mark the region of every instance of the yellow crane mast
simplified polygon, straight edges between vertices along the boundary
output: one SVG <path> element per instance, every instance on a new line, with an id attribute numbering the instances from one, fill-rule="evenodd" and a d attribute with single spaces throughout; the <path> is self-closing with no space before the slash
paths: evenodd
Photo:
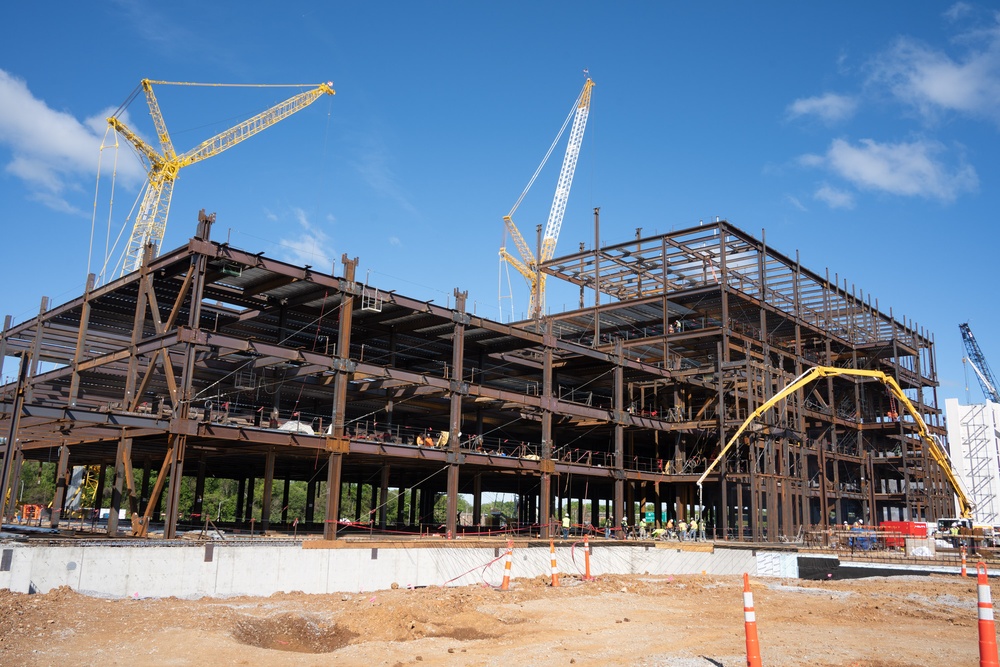
<path id="1" fill-rule="evenodd" d="M 228 84 L 207 84 L 145 80 L 141 83 L 162 151 L 158 151 L 139 137 L 118 118 L 118 114 L 107 119 L 110 126 L 134 146 L 147 167 L 147 180 L 146 189 L 135 219 L 123 262 L 122 275 L 137 270 L 141 263 L 145 245 L 152 244 L 154 257 L 158 254 L 165 232 L 174 184 L 180 169 L 219 154 L 308 106 L 324 94 L 335 95 L 331 82 L 323 83 L 312 89 L 298 94 L 204 141 L 194 148 L 180 155 L 176 153 L 153 89 L 153 85 L 224 86 Z"/>

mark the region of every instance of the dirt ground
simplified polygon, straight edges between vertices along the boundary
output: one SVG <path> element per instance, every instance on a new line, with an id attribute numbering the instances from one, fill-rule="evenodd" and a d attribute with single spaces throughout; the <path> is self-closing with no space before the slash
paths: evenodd
<path id="1" fill-rule="evenodd" d="M 0 591 L 0 665 L 296 665 L 432 666 L 436 665 L 519 666 L 572 665 L 580 667 L 614 665 L 701 667 L 746 666 L 741 576 L 605 576 L 592 583 L 564 576 L 560 588 L 549 587 L 545 578 L 513 581 L 510 592 L 479 587 L 406 589 L 334 595 L 280 594 L 265 598 L 200 599 L 97 599 L 61 589 L 40 596 Z M 893 667 L 979 664 L 975 578 L 913 576 L 845 581 L 752 580 L 763 664 L 767 667 L 812 665 L 818 667 Z"/>

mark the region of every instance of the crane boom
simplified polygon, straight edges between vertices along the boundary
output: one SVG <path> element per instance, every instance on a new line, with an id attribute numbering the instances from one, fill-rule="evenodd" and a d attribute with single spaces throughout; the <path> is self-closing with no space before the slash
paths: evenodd
<path id="1" fill-rule="evenodd" d="M 137 214 L 125 253 L 122 275 L 137 270 L 141 263 L 145 246 L 152 243 L 154 257 L 158 254 L 165 232 L 174 183 L 181 168 L 217 155 L 310 105 L 324 94 L 335 95 L 331 82 L 319 84 L 316 88 L 300 93 L 205 141 L 180 156 L 176 154 L 152 87 L 153 81 L 144 78 L 142 85 L 162 150 L 162 154 L 151 147 L 116 117 L 107 118 L 108 123 L 137 149 L 148 165 L 146 190 Z"/>
<path id="2" fill-rule="evenodd" d="M 141 83 L 145 94 L 150 112 L 164 156 L 169 160 L 173 160 L 176 156 L 176 152 L 174 148 L 161 111 L 152 86 L 153 82 L 148 79 L 143 79 Z"/>
<path id="3" fill-rule="evenodd" d="M 501 246 L 500 256 L 523 275 L 530 288 L 529 307 L 529 316 L 534 318 L 540 315 L 544 308 L 544 289 L 546 276 L 540 271 L 541 263 L 552 259 L 561 229 L 590 109 L 591 91 L 595 83 L 588 77 L 574 104 L 571 114 L 573 121 L 549 216 L 545 227 L 538 258 L 532 251 L 512 219 L 513 214 L 538 175 L 566 127 L 569 117 L 565 121 L 559 134 L 526 188 L 509 214 L 504 217 L 505 228 L 512 238 L 520 256 L 519 261 L 507 251 L 505 244 Z"/>
<path id="4" fill-rule="evenodd" d="M 502 258 L 510 263 L 527 279 L 530 285 L 535 278 L 537 269 L 537 262 L 534 254 L 530 249 L 527 243 L 514 223 L 510 215 L 504 217 L 504 221 L 506 229 L 510 234 L 520 255 L 521 260 L 519 261 L 507 252 L 506 247 L 501 247 L 500 254 Z"/>
<path id="5" fill-rule="evenodd" d="M 553 257 L 563 221 L 586 125 L 589 115 L 591 92 L 594 82 L 588 78 L 578 99 L 574 119 L 548 219 L 543 236 L 540 262 L 548 261 Z"/>
<path id="6" fill-rule="evenodd" d="M 989 400 L 1000 404 L 1000 394 L 997 389 L 997 383 L 987 362 L 967 322 L 959 325 L 968 358 L 978 378 L 983 394 Z"/>
<path id="7" fill-rule="evenodd" d="M 738 439 L 756 419 L 795 392 L 816 379 L 827 377 L 852 376 L 874 379 L 883 383 L 914 420 L 918 434 L 928 447 L 928 452 L 942 470 L 958 499 L 962 517 L 971 518 L 974 507 L 961 482 L 955 474 L 946 453 L 931 436 L 928 429 L 919 412 L 906 395 L 895 379 L 881 371 L 817 366 L 803 373 L 752 412 L 729 439 L 719 454 L 711 463 L 696 482 L 700 496 L 703 483 Z"/>

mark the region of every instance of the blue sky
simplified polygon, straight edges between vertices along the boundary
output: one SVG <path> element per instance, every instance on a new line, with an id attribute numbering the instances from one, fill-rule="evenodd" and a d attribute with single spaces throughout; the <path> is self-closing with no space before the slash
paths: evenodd
<path id="1" fill-rule="evenodd" d="M 42 294 L 59 303 L 80 293 L 88 269 L 100 271 L 107 235 L 117 236 L 140 187 L 144 171 L 128 149 L 99 151 L 109 116 L 143 79 L 232 83 L 315 83 L 332 80 L 337 93 L 213 159 L 185 168 L 176 184 L 164 248 L 179 246 L 191 235 L 199 208 L 218 213 L 214 237 L 274 257 L 324 267 L 344 253 L 360 257 L 360 275 L 381 287 L 446 304 L 455 286 L 469 291 L 470 310 L 497 319 L 501 223 L 549 147 L 589 72 L 596 82 L 591 114 L 556 255 L 592 244 L 592 208 L 600 205 L 603 242 L 686 227 L 719 215 L 757 236 L 765 228 L 768 244 L 821 274 L 827 268 L 935 336 L 942 398 L 966 397 L 959 323 L 969 321 L 987 357 L 1000 368 L 1000 320 L 995 309 L 1000 113 L 1000 14 L 986 4 L 883 3 L 291 2 L 19 3 L 7 4 L 0 50 L 0 182 L 5 250 L 0 267 L 0 312 L 22 321 L 35 314 Z M 156 91 L 176 147 L 181 151 L 296 92 L 282 89 L 162 87 Z M 547 215 L 563 150 L 559 147 L 514 218 L 530 240 Z M 148 140 L 155 135 L 141 96 L 127 110 L 126 122 Z M 516 307 L 527 308 L 526 288 L 514 281 Z M 971 400 L 982 400 L 973 377 Z M 94 251 L 87 251 L 96 216 Z"/>

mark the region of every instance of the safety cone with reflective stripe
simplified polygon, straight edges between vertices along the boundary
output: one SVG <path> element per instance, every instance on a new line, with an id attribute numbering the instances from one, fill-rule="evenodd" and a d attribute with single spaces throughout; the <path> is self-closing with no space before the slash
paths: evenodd
<path id="1" fill-rule="evenodd" d="M 551 587 L 559 587 L 559 576 L 554 545 L 554 541 L 550 538 L 550 553 L 551 575 Z"/>
<path id="2" fill-rule="evenodd" d="M 750 589 L 748 573 L 744 573 L 744 607 L 747 659 L 747 667 L 762 667 L 752 593 Z"/>
<path id="3" fill-rule="evenodd" d="M 591 575 L 590 560 L 590 553 L 589 536 L 585 535 L 584 538 L 585 570 L 584 581 L 591 581 L 595 578 Z"/>
<path id="4" fill-rule="evenodd" d="M 977 563 L 978 617 L 980 662 L 980 667 L 1000 667 L 998 660 L 998 653 L 990 585 L 989 585 L 985 563 L 981 561 Z"/>
<path id="5" fill-rule="evenodd" d="M 507 545 L 507 549 L 505 557 L 504 573 L 500 589 L 503 590 L 509 590 L 512 559 L 512 541 L 508 540 Z"/>

